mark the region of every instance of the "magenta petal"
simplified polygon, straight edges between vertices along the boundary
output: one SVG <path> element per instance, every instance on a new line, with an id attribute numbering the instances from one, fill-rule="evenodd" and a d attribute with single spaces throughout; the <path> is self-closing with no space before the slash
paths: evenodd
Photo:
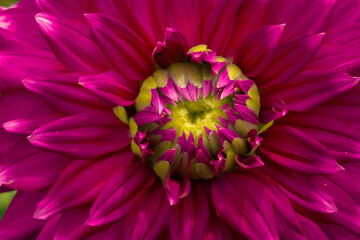
<path id="1" fill-rule="evenodd" d="M 281 87 L 277 87 L 275 90 L 270 88 L 263 92 L 262 93 L 262 101 L 266 102 L 273 98 L 279 98 L 284 101 L 288 110 L 299 111 L 303 111 L 322 103 L 331 98 L 354 87 L 359 82 L 359 78 L 352 77 L 344 73 L 333 70 L 321 70 L 317 71 L 312 71 L 302 72 L 289 81 L 289 85 L 285 84 Z"/>
<path id="2" fill-rule="evenodd" d="M 23 87 L 22 80 L 30 75 L 34 76 L 38 76 L 49 77 L 56 75 L 65 71 L 65 69 L 57 60 L 51 52 L 41 50 L 28 46 L 23 45 L 10 41 L 6 41 L 0 40 L 0 52 L 1 56 L 0 63 L 0 91 L 7 87 Z"/>
<path id="3" fill-rule="evenodd" d="M 159 239 L 161 233 L 168 228 L 169 214 L 169 206 L 165 191 L 159 180 L 158 182 L 154 184 L 144 196 L 143 199 L 128 212 L 123 219 L 119 233 L 118 232 L 115 234 L 121 234 L 121 239 Z"/>
<path id="4" fill-rule="evenodd" d="M 274 24 L 281 24 L 285 21 L 279 21 L 278 17 L 280 10 L 280 1 L 276 0 L 253 0 L 251 1 L 242 1 L 242 3 L 235 15 L 236 16 L 235 25 L 234 31 L 232 33 L 232 37 L 229 43 L 226 51 L 226 55 L 237 57 L 233 55 L 235 55 L 239 45 L 244 39 L 247 36 L 264 26 Z M 229 29 L 229 27 L 224 25 L 224 30 Z M 235 3 L 241 3 L 240 1 L 232 1 Z M 241 31 L 237 31 L 237 29 L 241 29 Z M 256 12 L 256 14 L 253 13 Z"/>
<path id="5" fill-rule="evenodd" d="M 262 158 L 266 163 L 261 169 L 261 171 L 271 178 L 279 185 L 286 196 L 293 202 L 300 206 L 304 209 L 308 209 L 313 211 L 325 213 L 333 213 L 337 211 L 336 206 L 332 197 L 324 188 L 324 186 L 320 180 L 315 176 L 294 171 L 272 164 L 269 161 L 266 157 L 262 156 Z"/>
<path id="6" fill-rule="evenodd" d="M 349 127 L 347 123 L 328 115 L 327 113 L 320 112 L 316 109 L 315 109 L 306 113 L 295 113 L 282 120 L 283 123 L 297 125 L 296 128 L 309 135 L 310 135 L 326 147 L 333 153 L 339 163 L 354 162 L 358 162 L 360 155 L 360 141 L 359 134 L 353 129 Z"/>
<path id="7" fill-rule="evenodd" d="M 24 136 L 17 134 L 12 134 L 5 131 L 4 129 L 0 128 L 0 158 L 1 158 L 7 154 L 11 148 L 12 147 L 17 143 L 23 140 L 24 138 Z"/>
<path id="8" fill-rule="evenodd" d="M 186 39 L 181 33 L 171 28 L 167 28 L 165 34 L 165 40 L 164 44 L 162 43 L 158 43 L 152 55 L 153 61 L 161 67 L 166 68 L 169 64 L 174 63 L 178 61 L 183 61 L 187 58 L 185 54 L 188 48 Z"/>
<path id="9" fill-rule="evenodd" d="M 86 12 L 95 10 L 94 9 L 94 7 L 92 3 L 88 3 L 87 1 L 82 1 L 70 2 L 66 0 L 36 0 L 36 3 L 38 7 L 41 11 L 46 12 L 54 16 L 61 18 L 65 17 L 68 18 L 85 21 L 83 14 Z"/>
<path id="10" fill-rule="evenodd" d="M 185 198 L 180 202 L 174 206 L 170 206 L 169 221 L 169 226 L 170 234 L 172 239 L 204 239 L 205 231 L 207 224 L 209 220 L 209 205 L 206 192 L 206 186 L 199 183 L 195 187 L 190 195 Z"/>
<path id="11" fill-rule="evenodd" d="M 107 72 L 96 75 L 80 76 L 79 84 L 92 91 L 100 97 L 113 103 L 122 106 L 128 106 L 134 103 L 138 93 L 140 87 L 137 82 L 131 81 L 121 75 L 117 72 L 113 70 Z"/>
<path id="12" fill-rule="evenodd" d="M 76 114 L 82 112 L 86 112 L 91 111 L 95 109 L 102 109 L 100 110 L 109 109 L 110 111 L 110 106 L 106 102 L 99 98 L 88 90 L 84 88 L 78 84 L 79 74 L 66 74 L 62 75 L 51 76 L 53 78 L 33 77 L 27 78 L 23 80 L 23 82 L 27 89 L 42 96 L 61 112 L 72 114 Z"/>
<path id="13" fill-rule="evenodd" d="M 258 76 L 259 81 L 257 83 L 258 87 L 263 88 L 281 83 L 287 80 L 296 74 L 316 53 L 320 47 L 321 41 L 324 35 L 325 34 L 314 35 L 301 37 L 283 44 L 278 47 L 271 64 Z"/>
<path id="14" fill-rule="evenodd" d="M 92 112 L 74 115 L 60 119 L 45 125 L 34 131 L 32 135 L 28 137 L 29 141 L 34 145 L 47 149 L 57 151 L 81 158 L 93 158 L 117 151 L 127 146 L 130 142 L 130 135 L 127 125 L 118 120 L 114 114 L 110 112 L 100 112 Z"/>
<path id="15" fill-rule="evenodd" d="M 170 172 L 167 177 L 166 182 L 166 194 L 170 203 L 170 205 L 174 205 L 178 203 L 180 199 L 185 197 L 188 196 L 191 190 L 191 183 L 189 177 L 180 173 L 178 174 L 179 173 Z"/>
<path id="16" fill-rule="evenodd" d="M 68 165 L 67 167 L 44 198 L 38 205 L 34 217 L 41 219 L 47 219 L 57 213 L 72 208 L 81 206 L 90 203 L 95 200 L 106 182 L 118 171 L 123 168 L 132 160 L 134 155 L 129 147 L 116 154 L 100 159 L 97 161 L 81 160 L 77 160 Z"/>
<path id="17" fill-rule="evenodd" d="M 264 134 L 262 145 L 259 147 L 260 151 L 272 160 L 282 165 L 295 170 L 307 173 L 335 173 L 344 169 L 336 162 L 335 158 L 331 152 L 313 138 L 298 130 L 288 126 L 278 125 L 270 128 Z"/>
<path id="18" fill-rule="evenodd" d="M 88 216 L 89 208 L 87 207 L 80 208 L 76 208 L 71 210 L 65 211 L 55 216 L 48 220 L 40 233 L 37 238 L 37 240 L 58 239 L 65 239 L 63 238 L 72 239 L 77 239 L 76 235 L 81 228 L 83 228 L 83 224 L 86 220 Z M 91 233 L 90 228 L 87 234 Z"/>
<path id="19" fill-rule="evenodd" d="M 286 105 L 285 104 L 283 100 L 276 98 L 270 101 L 266 101 L 262 104 L 261 105 L 260 117 L 260 121 L 264 123 L 268 123 L 272 121 L 282 117 L 286 115 L 287 113 Z"/>
<path id="20" fill-rule="evenodd" d="M 36 129 L 47 123 L 54 121 L 62 117 L 64 117 L 64 114 L 62 114 L 57 111 L 52 107 L 45 103 L 34 109 L 34 111 L 27 115 L 21 118 L 16 119 L 6 122 L 3 124 L 3 128 L 7 131 L 12 133 L 16 133 L 20 134 L 29 135 Z"/>
<path id="21" fill-rule="evenodd" d="M 238 48 L 238 53 L 236 57 L 238 59 L 238 63 L 247 76 L 252 77 L 257 75 L 263 71 L 269 64 L 274 55 L 276 49 L 280 38 L 283 32 L 285 25 L 283 24 L 281 25 L 273 25 L 264 27 L 259 29 L 253 33 L 247 36 Z"/>
<path id="22" fill-rule="evenodd" d="M 108 61 L 94 42 L 90 38 L 89 27 L 84 23 L 79 23 L 69 19 L 61 19 L 45 13 L 40 13 L 36 15 L 36 20 L 38 23 L 42 32 L 49 43 L 58 59 L 71 71 L 75 72 L 94 73 L 101 72 L 110 68 L 110 65 Z M 71 35 L 71 38 L 67 37 Z"/>
<path id="23" fill-rule="evenodd" d="M 23 43 L 23 44 L 38 48 L 38 49 L 49 50 L 50 48 L 38 29 L 38 26 L 35 20 L 34 16 L 38 11 L 37 9 L 31 10 L 28 6 L 21 8 L 10 8 L 5 11 L 0 11 L 0 18 L 2 23 L 2 27 L 0 29 L 0 34 L 7 40 L 12 40 Z"/>
<path id="24" fill-rule="evenodd" d="M 46 192 L 18 192 L 15 196 L 5 214 L 0 223 L 0 232 L 1 238 L 6 239 L 26 239 L 31 237 L 39 232 L 42 228 L 46 221 L 34 219 L 33 216 L 34 209 L 36 205 L 42 198 Z"/>
<path id="25" fill-rule="evenodd" d="M 231 38 L 231 34 L 229 34 L 229 30 L 235 28 L 235 23 L 234 18 L 239 10 L 241 5 L 242 5 L 242 1 L 229 1 L 227 2 L 223 1 L 218 2 L 216 7 L 212 9 L 207 18 L 204 25 L 204 37 L 207 41 L 209 48 L 217 52 L 224 52 L 224 49 L 227 45 Z"/>
<path id="26" fill-rule="evenodd" d="M 69 162 L 69 158 L 55 153 L 44 151 L 38 148 L 33 147 L 25 138 L 24 140 L 18 143 L 10 149 L 7 155 L 0 160 L 0 185 L 3 184 L 14 189 L 21 190 L 40 191 L 52 185 L 65 167 Z"/>
<path id="27" fill-rule="evenodd" d="M 143 80 L 152 73 L 153 69 L 151 58 L 151 49 L 149 45 L 128 27 L 102 14 L 86 14 L 86 17 L 90 25 L 92 37 L 110 61 L 114 68 L 125 75 L 128 79 L 140 81 Z"/>
<path id="28" fill-rule="evenodd" d="M 331 236 L 334 239 L 339 239 L 354 240 L 358 240 L 359 238 L 359 233 L 357 232 L 352 231 L 344 227 L 339 226 L 334 224 L 319 224 L 322 230 L 327 236 Z M 321 239 L 317 237 L 316 239 Z M 323 239 L 327 239 L 329 238 L 325 238 Z"/>
<path id="29" fill-rule="evenodd" d="M 315 221 L 311 221 L 311 220 L 299 214 L 296 214 L 297 217 L 302 227 L 304 235 L 308 238 L 306 239 L 312 239 L 327 240 L 329 239 L 324 233 Z"/>
<path id="30" fill-rule="evenodd" d="M 35 111 L 45 103 L 43 99 L 35 94 L 29 92 L 24 90 L 17 90 L 19 91 L 9 89 L 1 92 L 0 103 L 1 114 L 0 117 L 0 123 L 1 125 L 9 121 L 24 117 L 31 114 Z"/>
<path id="31" fill-rule="evenodd" d="M 218 214 L 231 229 L 239 236 L 249 239 L 279 239 L 277 226 L 276 225 L 273 205 L 270 198 L 265 192 L 264 186 L 255 180 L 253 178 L 240 173 L 233 174 L 230 174 L 214 180 L 212 186 L 212 197 L 216 211 Z M 246 182 L 246 184 L 237 184 L 242 182 Z M 259 191 L 254 191 L 255 188 Z"/>
<path id="32" fill-rule="evenodd" d="M 358 204 L 360 200 L 360 189 L 354 186 L 350 187 L 346 186 L 345 182 L 346 183 L 354 181 L 353 178 L 358 179 L 360 174 L 353 174 L 349 175 L 344 172 L 340 173 L 329 176 L 324 176 L 323 181 L 326 185 L 325 186 L 326 190 L 332 197 L 337 207 L 338 211 L 331 215 L 327 217 L 327 221 L 344 227 L 350 230 L 360 233 L 360 207 Z M 353 165 L 354 166 L 349 165 L 349 169 L 354 168 L 360 169 L 359 166 Z"/>
<path id="33" fill-rule="evenodd" d="M 315 34 L 323 32 L 327 30 L 329 25 L 329 15 L 330 17 L 336 2 L 327 2 L 321 1 L 313 2 L 310 4 L 301 0 L 300 2 L 292 2 L 288 4 L 283 11 L 284 12 L 281 17 L 285 17 L 281 20 L 287 23 L 283 36 L 284 39 L 291 39 L 307 34 Z M 294 14 L 290 13 L 297 12 Z"/>
<path id="34" fill-rule="evenodd" d="M 138 162 L 133 162 L 114 174 L 106 184 L 95 201 L 90 211 L 90 216 L 86 223 L 87 224 L 93 226 L 98 226 L 110 223 L 119 219 L 125 215 L 136 202 L 145 192 L 148 187 L 155 182 L 155 176 L 151 170 L 145 164 Z"/>

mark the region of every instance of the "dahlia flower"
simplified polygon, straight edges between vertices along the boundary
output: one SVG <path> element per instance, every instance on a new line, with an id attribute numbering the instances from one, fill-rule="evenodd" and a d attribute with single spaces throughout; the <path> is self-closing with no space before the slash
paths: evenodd
<path id="1" fill-rule="evenodd" d="M 0 223 L 0 239 L 276 239 L 360 239 L 360 85 L 360 2 L 356 0 L 233 0 L 81 0 L 77 1 L 55 0 L 23 0 L 12 7 L 0 9 L 0 22 L 0 192 L 18 190 Z"/>

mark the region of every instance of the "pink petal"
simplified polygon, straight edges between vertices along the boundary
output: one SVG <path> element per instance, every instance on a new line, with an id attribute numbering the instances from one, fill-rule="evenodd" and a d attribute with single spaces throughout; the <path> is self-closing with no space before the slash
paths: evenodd
<path id="1" fill-rule="evenodd" d="M 60 119 L 45 125 L 34 131 L 32 135 L 28 137 L 29 140 L 33 145 L 67 154 L 81 158 L 95 158 L 110 153 L 115 152 L 127 146 L 130 142 L 130 133 L 127 125 L 118 120 L 112 112 L 102 112 L 92 112 L 74 115 Z"/>
<path id="2" fill-rule="evenodd" d="M 224 52 L 224 49 L 227 45 L 231 38 L 232 32 L 235 27 L 235 23 L 234 18 L 239 10 L 241 5 L 242 5 L 242 1 L 220 1 L 212 10 L 206 20 L 204 26 L 204 34 L 203 38 L 206 40 L 206 44 L 208 45 L 210 49 L 214 50 L 216 52 Z"/>
<path id="3" fill-rule="evenodd" d="M 15 134 L 11 134 L 5 131 L 4 129 L 0 128 L 0 158 L 1 158 L 6 155 L 11 148 L 13 146 L 18 142 L 22 141 L 25 137 L 21 135 Z"/>
<path id="4" fill-rule="evenodd" d="M 255 180 L 253 178 L 240 173 L 234 173 L 215 179 L 212 186 L 212 197 L 216 211 L 218 214 L 231 229 L 239 236 L 250 239 L 279 239 L 278 230 L 276 225 L 274 211 L 271 199 L 265 192 L 264 186 Z M 247 184 L 237 184 L 242 182 Z M 257 188 L 257 192 L 253 190 Z"/>
<path id="5" fill-rule="evenodd" d="M 304 235 L 308 238 L 306 239 L 311 239 L 328 240 L 328 239 L 324 233 L 315 221 L 313 221 L 299 214 L 296 214 L 299 221 L 300 222 L 303 229 Z"/>
<path id="6" fill-rule="evenodd" d="M 136 98 L 139 92 L 140 87 L 138 83 L 129 80 L 121 75 L 117 72 L 113 70 L 107 72 L 96 75 L 92 75 L 84 76 L 80 77 L 79 84 L 92 91 L 98 96 L 115 104 L 122 106 L 126 106 L 131 105 L 135 102 L 135 98 Z"/>
<path id="7" fill-rule="evenodd" d="M 236 52 L 240 43 L 244 40 L 244 38 L 254 32 L 258 29 L 266 25 L 281 24 L 285 22 L 279 22 L 277 19 L 280 9 L 280 1 L 276 0 L 253 0 L 251 1 L 242 1 L 242 4 L 236 13 L 232 16 L 236 15 L 236 20 L 232 19 L 235 23 L 235 28 L 233 29 L 229 28 L 225 25 L 220 26 L 232 34 L 231 41 L 227 45 L 226 53 L 225 56 L 236 57 Z M 236 0 L 232 2 L 236 3 L 234 4 L 241 2 Z M 219 1 L 221 5 L 224 2 Z M 253 13 L 256 12 L 256 14 Z M 241 31 L 238 30 L 241 29 Z"/>
<path id="8" fill-rule="evenodd" d="M 89 218 L 86 223 L 87 225 L 94 226 L 99 226 L 113 222 L 124 216 L 137 201 L 143 199 L 146 190 L 155 180 L 155 176 L 145 163 L 133 162 L 113 175 L 105 185 L 91 208 Z"/>
<path id="9" fill-rule="evenodd" d="M 284 101 L 288 110 L 299 111 L 303 111 L 322 103 L 331 98 L 354 87 L 359 81 L 359 79 L 350 76 L 344 73 L 333 70 L 319 70 L 317 71 L 311 71 L 301 72 L 287 83 L 273 88 L 269 88 L 262 92 L 262 101 L 266 102 L 270 99 L 278 98 Z"/>
<path id="10" fill-rule="evenodd" d="M 238 64 L 248 77 L 252 77 L 257 75 L 263 71 L 268 65 L 272 59 L 283 31 L 285 24 L 280 25 L 272 25 L 261 28 L 251 34 L 249 34 L 239 46 L 235 62 Z"/>
<path id="11" fill-rule="evenodd" d="M 70 19 L 61 19 L 45 13 L 40 13 L 36 15 L 36 20 L 38 23 L 42 32 L 49 43 L 60 62 L 62 62 L 67 69 L 73 72 L 96 73 L 104 71 L 110 68 L 110 64 L 98 47 L 90 38 L 90 31 L 88 26 L 84 23 L 79 23 Z"/>
<path id="12" fill-rule="evenodd" d="M 110 61 L 114 68 L 125 75 L 128 79 L 140 81 L 140 80 L 144 80 L 153 72 L 153 68 L 151 58 L 151 47 L 145 42 L 135 33 L 127 27 L 102 14 L 87 14 L 86 17 L 90 25 L 92 37 Z"/>
<path id="13" fill-rule="evenodd" d="M 38 201 L 43 197 L 46 192 L 34 192 L 36 193 L 28 192 L 18 192 L 15 196 L 0 223 L 0 232 L 1 238 L 6 239 L 26 239 L 31 237 L 39 232 L 42 228 L 45 223 L 45 221 L 34 219 L 33 216 L 34 209 Z"/>
<path id="14" fill-rule="evenodd" d="M 50 77 L 56 75 L 65 71 L 65 69 L 57 60 L 52 53 L 34 48 L 29 46 L 22 45 L 11 41 L 0 40 L 0 53 L 1 57 L 0 62 L 0 90 L 1 90 L 7 87 L 23 87 L 21 80 L 22 80 L 30 75 L 37 76 Z"/>
<path id="15" fill-rule="evenodd" d="M 44 100 L 35 94 L 22 90 L 6 90 L 1 92 L 0 105 L 1 112 L 0 119 L 0 123 L 1 125 L 9 121 L 14 120 L 18 118 L 24 117 L 34 112 L 38 108 L 44 104 Z"/>
<path id="16" fill-rule="evenodd" d="M 184 198 L 188 196 L 191 190 L 191 182 L 188 176 L 187 176 L 183 174 L 178 174 L 174 172 L 170 172 L 167 177 L 166 182 L 166 192 L 170 205 L 174 205 L 178 203 L 182 197 L 183 198 Z"/>
<path id="17" fill-rule="evenodd" d="M 128 212 L 123 219 L 123 223 L 120 228 L 120 239 L 158 239 L 161 233 L 165 231 L 168 227 L 169 211 L 169 206 L 167 198 L 162 184 L 158 180 L 150 190 L 145 194 L 143 199 Z"/>
<path id="18" fill-rule="evenodd" d="M 83 14 L 87 12 L 93 11 L 96 9 L 95 8 L 94 4 L 89 1 L 80 0 L 75 2 L 70 2 L 66 0 L 36 0 L 36 3 L 38 7 L 41 11 L 46 12 L 54 16 L 61 18 L 65 17 L 68 18 L 85 21 Z"/>
<path id="19" fill-rule="evenodd" d="M 320 47 L 321 41 L 324 34 L 320 34 L 316 35 L 313 35 L 301 37 L 284 43 L 277 48 L 274 58 L 271 64 L 257 77 L 258 79 L 257 83 L 258 87 L 263 88 L 276 85 L 285 81 L 289 79 L 297 73 L 316 53 Z"/>
<path id="20" fill-rule="evenodd" d="M 46 41 L 41 34 L 38 28 L 38 26 L 33 16 L 38 12 L 37 8 L 32 11 L 28 6 L 24 8 L 12 8 L 5 11 L 0 12 L 1 25 L 0 32 L 1 36 L 8 40 L 13 40 L 21 43 L 27 45 L 48 51 L 50 48 Z"/>
<path id="21" fill-rule="evenodd" d="M 293 113 L 280 121 L 286 123 L 291 123 L 292 125 L 296 125 L 296 128 L 314 138 L 326 147 L 333 153 L 339 163 L 348 162 L 358 162 L 360 155 L 360 147 L 359 140 L 360 142 L 359 134 L 353 129 L 349 127 L 347 123 L 330 116 L 325 113 L 320 113 L 315 109 L 306 113 Z"/>
<path id="22" fill-rule="evenodd" d="M 205 232 L 209 218 L 209 205 L 206 192 L 205 190 L 206 186 L 199 183 L 195 188 L 190 195 L 185 198 L 180 202 L 170 208 L 169 219 L 169 226 L 170 234 L 172 239 L 204 239 Z"/>
<path id="23" fill-rule="evenodd" d="M 37 240 L 58 239 L 79 239 L 83 237 L 83 235 L 87 235 L 92 233 L 91 229 L 83 225 L 87 218 L 88 217 L 89 207 L 84 207 L 80 208 L 76 208 L 71 210 L 65 211 L 60 214 L 56 215 L 49 220 L 48 220 L 40 233 L 37 237 Z"/>
<path id="24" fill-rule="evenodd" d="M 62 211 L 87 204 L 94 201 L 107 181 L 118 171 L 126 166 L 132 159 L 134 155 L 128 147 L 118 153 L 96 161 L 92 161 L 78 160 L 73 162 L 67 167 L 59 178 L 52 187 L 48 193 L 38 205 L 34 217 L 41 219 L 46 219 Z"/>
<path id="25" fill-rule="evenodd" d="M 7 155 L 0 160 L 0 183 L 17 190 L 25 190 L 36 191 L 42 190 L 52 185 L 65 167 L 69 162 L 70 158 L 50 152 L 47 152 L 34 147 L 25 139 L 24 140 L 14 145 L 9 151 Z"/>
<path id="26" fill-rule="evenodd" d="M 280 16 L 282 21 L 287 23 L 287 27 L 285 29 L 283 38 L 287 40 L 292 39 L 307 34 L 315 34 L 323 32 L 327 30 L 329 23 L 329 17 L 331 14 L 336 1 L 318 1 L 312 2 L 301 1 L 297 2 L 291 2 L 285 5 L 285 8 Z M 296 14 L 289 14 L 289 12 L 296 12 Z M 288 16 L 283 16 L 286 14 Z"/>
<path id="27" fill-rule="evenodd" d="M 307 173 L 335 173 L 344 169 L 336 162 L 335 158 L 331 152 L 313 138 L 294 128 L 283 125 L 276 125 L 267 130 L 264 134 L 262 144 L 260 147 L 260 152 L 264 154 L 273 161 L 288 168 Z"/>
<path id="28" fill-rule="evenodd" d="M 261 168 L 261 171 L 271 178 L 278 184 L 285 195 L 293 202 L 297 205 L 302 207 L 302 209 L 308 209 L 312 211 L 327 213 L 333 213 L 337 211 L 336 206 L 332 197 L 325 189 L 321 181 L 319 181 L 317 177 L 308 174 L 304 174 L 296 171 L 289 170 L 276 164 L 272 164 L 265 156 L 261 156 L 263 160 L 266 164 Z"/>
<path id="29" fill-rule="evenodd" d="M 65 113 L 76 114 L 80 112 L 86 112 L 91 111 L 95 109 L 102 109 L 100 110 L 109 109 L 110 111 L 110 106 L 106 102 L 99 98 L 88 90 L 78 85 L 79 74 L 65 74 L 63 75 L 58 75 L 51 78 L 34 77 L 30 77 L 23 80 L 23 82 L 27 89 L 31 91 L 40 95 L 46 99 L 55 107 L 60 111 Z"/>

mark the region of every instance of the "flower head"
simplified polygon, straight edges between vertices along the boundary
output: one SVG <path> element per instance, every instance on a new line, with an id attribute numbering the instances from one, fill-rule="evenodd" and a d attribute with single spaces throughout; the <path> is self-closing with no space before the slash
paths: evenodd
<path id="1" fill-rule="evenodd" d="M 0 191 L 18 190 L 0 225 L 0 234 L 4 239 L 36 237 L 42 239 L 213 239 L 356 239 L 360 232 L 360 177 L 359 98 L 360 50 L 358 1 L 289 1 L 285 0 L 223 1 L 147 1 L 143 0 L 107 1 L 22 0 L 19 4 L 0 12 L 0 123 Z"/>

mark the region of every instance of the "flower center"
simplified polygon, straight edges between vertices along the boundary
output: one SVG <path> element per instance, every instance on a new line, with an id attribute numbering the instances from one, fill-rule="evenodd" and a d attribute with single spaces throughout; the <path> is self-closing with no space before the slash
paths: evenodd
<path id="1" fill-rule="evenodd" d="M 194 179 L 210 179 L 217 175 L 227 172 L 259 166 L 263 164 L 256 154 L 256 150 L 262 139 L 258 136 L 260 102 L 258 90 L 254 82 L 246 77 L 241 71 L 239 67 L 218 56 L 204 45 L 199 45 L 189 50 L 187 57 L 184 61 L 173 63 L 166 67 L 158 70 L 144 81 L 135 103 L 136 113 L 129 121 L 132 137 L 132 150 L 144 161 L 149 162 L 155 173 L 166 183 L 172 177 L 180 180 L 183 176 Z M 117 116 L 121 115 L 119 110 Z"/>

